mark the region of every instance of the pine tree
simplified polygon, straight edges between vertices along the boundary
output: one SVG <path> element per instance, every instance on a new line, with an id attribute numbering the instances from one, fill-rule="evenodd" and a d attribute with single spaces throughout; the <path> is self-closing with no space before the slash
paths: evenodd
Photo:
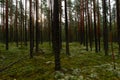
<path id="1" fill-rule="evenodd" d="M 53 37 L 52 35 L 53 41 L 53 51 L 55 55 L 55 70 L 60 70 L 61 69 L 60 60 L 60 49 L 59 45 L 60 47 L 60 43 L 59 39 L 60 41 L 59 37 L 60 39 L 59 34 L 59 1 L 58 0 L 54 0 L 54 4 L 53 17 L 53 29 L 52 27 L 53 31 Z"/>
<path id="2" fill-rule="evenodd" d="M 30 12 L 29 17 L 30 15 L 30 58 L 33 58 L 33 45 L 34 41 L 33 36 L 33 28 L 32 24 L 33 26 L 32 21 L 32 0 L 28 1 L 30 2 Z"/>
<path id="3" fill-rule="evenodd" d="M 69 55 L 70 55 L 69 50 L 69 44 L 68 31 L 68 23 L 67 10 L 67 1 L 65 0 L 65 31 L 66 43 L 66 54 Z"/>
<path id="4" fill-rule="evenodd" d="M 119 48 L 118 52 L 119 50 L 119 56 L 120 54 L 120 19 L 119 21 L 120 17 L 120 8 L 119 4 L 120 6 L 120 1 L 118 0 L 116 0 L 116 4 L 117 14 L 117 23 L 118 35 L 118 42 Z"/>
<path id="5" fill-rule="evenodd" d="M 104 47 L 105 55 L 108 55 L 108 30 L 107 21 L 107 17 L 106 12 L 107 14 L 107 9 L 106 0 L 103 0 L 103 37 Z"/>
<path id="6" fill-rule="evenodd" d="M 9 43 L 8 45 L 9 40 L 7 39 L 9 39 L 8 32 L 8 0 L 6 0 L 6 50 L 10 49 L 9 48 Z"/>

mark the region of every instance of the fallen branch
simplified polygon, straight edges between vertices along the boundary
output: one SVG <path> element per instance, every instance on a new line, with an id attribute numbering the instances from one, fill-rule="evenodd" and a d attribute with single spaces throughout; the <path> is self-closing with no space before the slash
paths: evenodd
<path id="1" fill-rule="evenodd" d="M 27 55 L 23 57 L 12 63 L 2 69 L 0 69 L 0 73 L 6 70 L 11 67 L 15 64 L 22 60 L 28 56 L 29 56 L 28 53 Z"/>

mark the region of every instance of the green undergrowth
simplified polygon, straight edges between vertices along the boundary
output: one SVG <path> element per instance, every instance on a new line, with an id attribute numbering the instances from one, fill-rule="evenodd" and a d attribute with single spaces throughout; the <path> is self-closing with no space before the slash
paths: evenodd
<path id="1" fill-rule="evenodd" d="M 9 50 L 5 50 L 5 45 L 1 44 L 0 45 L 0 61 L 1 65 L 0 63 L 0 69 L 4 68 L 5 66 L 15 61 L 24 56 L 28 54 L 28 47 L 22 46 L 24 47 L 16 47 L 14 43 L 10 43 L 9 46 Z"/>
<path id="2" fill-rule="evenodd" d="M 48 44 L 50 43 L 45 43 L 41 45 L 40 44 L 39 48 L 42 49 L 44 53 L 33 53 L 36 54 L 33 59 L 30 59 L 29 56 L 28 56 L 12 66 L 6 70 L 0 73 L 0 80 L 120 80 L 120 60 L 118 56 L 117 55 L 118 53 L 117 49 L 118 47 L 115 43 L 114 53 L 116 54 L 115 59 L 115 65 L 116 69 L 114 69 L 114 65 L 111 54 L 111 51 L 109 51 L 109 55 L 108 56 L 104 56 L 104 52 L 102 48 L 99 53 L 95 53 L 94 49 L 93 47 L 93 51 L 86 51 L 84 46 L 79 44 L 80 43 L 70 43 L 70 56 L 67 56 L 65 53 L 65 43 L 63 43 L 63 47 L 61 50 L 61 67 L 62 67 L 61 71 L 54 71 L 54 54 L 52 51 L 52 47 Z M 0 44 L 0 69 L 1 69 L 13 62 L 24 56 L 29 54 L 29 47 L 15 47 L 15 44 L 11 43 L 11 46 L 9 50 L 7 52 L 4 48 L 6 47 L 2 44 Z"/>

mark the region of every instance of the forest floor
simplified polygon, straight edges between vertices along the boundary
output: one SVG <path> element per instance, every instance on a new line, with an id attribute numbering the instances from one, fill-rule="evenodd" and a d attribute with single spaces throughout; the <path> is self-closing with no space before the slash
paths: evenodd
<path id="1" fill-rule="evenodd" d="M 44 52 L 44 54 L 38 53 L 34 53 L 35 55 L 33 59 L 30 59 L 29 56 L 25 57 L 23 56 L 29 55 L 29 47 L 15 47 L 15 44 L 11 43 L 10 44 L 10 48 L 8 51 L 4 50 L 4 46 L 5 47 L 1 42 L 0 47 L 0 70 L 4 69 L 7 66 L 13 62 L 17 61 L 17 60 L 21 59 L 21 60 L 5 70 L 0 72 L 0 80 L 120 80 L 120 57 L 116 55 L 118 54 L 117 49 L 118 46 L 115 43 L 114 47 L 115 59 L 115 63 L 116 69 L 114 69 L 114 63 L 113 65 L 112 54 L 110 50 L 108 56 L 104 56 L 104 53 L 102 48 L 100 53 L 95 53 L 95 49 L 92 50 L 94 51 L 86 51 L 84 46 L 79 44 L 80 43 L 70 43 L 70 50 L 71 56 L 67 56 L 65 53 L 65 44 L 63 44 L 63 48 L 61 52 L 61 65 L 62 69 L 63 70 L 54 72 L 54 55 L 52 52 L 52 50 L 48 43 L 44 43 L 43 45 L 40 45 L 40 47 Z M 25 58 L 22 58 L 23 57 Z"/>

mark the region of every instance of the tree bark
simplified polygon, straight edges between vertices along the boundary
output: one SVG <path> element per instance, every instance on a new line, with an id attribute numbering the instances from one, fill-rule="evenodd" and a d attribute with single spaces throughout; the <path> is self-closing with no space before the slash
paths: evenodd
<path id="1" fill-rule="evenodd" d="M 6 0 L 6 50 L 10 49 L 9 48 L 9 43 L 8 45 L 9 40 L 7 39 L 9 39 L 8 30 L 8 0 Z"/>
<path id="2" fill-rule="evenodd" d="M 103 33 L 104 45 L 105 55 L 108 55 L 108 33 L 107 20 L 107 15 L 106 17 L 107 10 L 106 12 L 107 9 L 106 0 L 103 0 Z"/>
<path id="3" fill-rule="evenodd" d="M 54 10 L 53 15 L 53 29 L 52 27 L 53 31 L 53 38 L 52 36 L 53 40 L 53 51 L 55 55 L 55 70 L 60 70 L 61 69 L 60 60 L 60 50 L 59 45 L 60 47 L 60 43 L 59 39 L 60 41 L 59 36 L 59 6 L 58 2 L 60 2 L 58 0 L 54 0 L 54 8 L 53 12 Z"/>
<path id="4" fill-rule="evenodd" d="M 120 54 L 120 19 L 119 21 L 120 17 L 120 8 L 119 4 L 120 6 L 120 1 L 118 0 L 116 0 L 116 4 L 117 12 L 117 23 L 118 35 L 118 39 L 119 51 L 119 56 Z"/>
<path id="5" fill-rule="evenodd" d="M 38 21 L 39 17 L 38 19 L 38 11 L 39 13 L 38 4 L 39 3 L 38 0 L 36 0 L 36 52 L 38 52 L 39 40 L 39 34 L 38 36 L 39 32 L 39 26 L 38 23 L 39 25 Z"/>
<path id="6" fill-rule="evenodd" d="M 98 52 L 98 46 L 97 37 L 97 33 L 96 30 L 97 32 L 96 21 L 96 4 L 95 0 L 93 0 L 94 10 L 94 29 L 95 41 L 95 52 Z"/>
<path id="7" fill-rule="evenodd" d="M 68 23 L 67 10 L 67 4 L 66 0 L 65 1 L 65 30 L 66 42 L 66 54 L 69 55 L 70 55 L 69 50 L 69 44 L 68 31 Z"/>
<path id="8" fill-rule="evenodd" d="M 33 43 L 34 41 L 33 36 L 33 32 L 32 19 L 32 0 L 28 1 L 30 2 L 30 15 L 29 13 L 30 19 L 30 58 L 33 58 Z"/>

